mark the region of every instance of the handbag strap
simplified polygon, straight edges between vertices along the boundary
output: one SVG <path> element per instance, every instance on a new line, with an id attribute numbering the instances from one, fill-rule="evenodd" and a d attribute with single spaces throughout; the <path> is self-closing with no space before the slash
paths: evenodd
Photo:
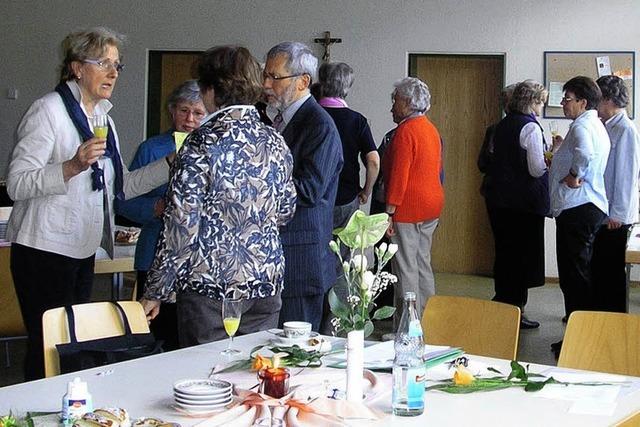
<path id="1" fill-rule="evenodd" d="M 65 309 L 67 316 L 67 320 L 68 324 L 69 332 L 70 343 L 78 343 L 77 339 L 75 325 L 75 317 L 72 305 L 66 305 Z M 111 302 L 117 309 L 121 315 L 122 322 L 124 330 L 124 335 L 127 336 L 132 335 L 131 327 L 126 313 L 122 307 L 119 302 L 115 302 L 111 301 Z"/>

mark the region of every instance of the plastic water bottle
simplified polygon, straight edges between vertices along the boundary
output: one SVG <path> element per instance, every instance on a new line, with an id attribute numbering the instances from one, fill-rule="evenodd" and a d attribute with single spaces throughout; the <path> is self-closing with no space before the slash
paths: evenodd
<path id="1" fill-rule="evenodd" d="M 416 416 L 424 413 L 424 393 L 426 369 L 422 358 L 424 350 L 423 336 L 420 321 L 416 309 L 416 294 L 412 292 L 405 292 L 403 310 L 398 330 L 396 334 L 394 346 L 395 350 L 395 357 L 393 367 L 393 384 L 392 405 L 394 414 L 401 416 Z"/>

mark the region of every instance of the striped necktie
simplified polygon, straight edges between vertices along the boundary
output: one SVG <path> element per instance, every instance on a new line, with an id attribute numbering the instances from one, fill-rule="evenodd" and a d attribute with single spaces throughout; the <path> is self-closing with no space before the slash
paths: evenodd
<path id="1" fill-rule="evenodd" d="M 283 119 L 283 117 L 280 111 L 278 113 L 273 120 L 273 126 L 279 133 L 282 129 Z"/>

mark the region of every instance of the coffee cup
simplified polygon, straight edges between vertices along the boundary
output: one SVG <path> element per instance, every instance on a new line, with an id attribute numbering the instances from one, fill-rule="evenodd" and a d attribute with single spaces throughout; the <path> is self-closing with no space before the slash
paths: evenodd
<path id="1" fill-rule="evenodd" d="M 307 337 L 310 335 L 312 327 L 311 323 L 302 321 L 291 321 L 283 323 L 283 332 L 286 338 L 302 338 Z"/>

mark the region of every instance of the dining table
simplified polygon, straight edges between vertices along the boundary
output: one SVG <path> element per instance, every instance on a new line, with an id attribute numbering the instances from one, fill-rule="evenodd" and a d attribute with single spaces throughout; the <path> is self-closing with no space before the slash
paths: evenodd
<path id="1" fill-rule="evenodd" d="M 247 370 L 213 373 L 239 359 L 247 359 L 251 350 L 262 345 L 269 346 L 276 332 L 272 330 L 236 337 L 232 345 L 243 352 L 233 360 L 221 354 L 228 344 L 226 340 L 209 343 L 77 372 L 0 388 L 0 415 L 11 412 L 18 415 L 30 412 L 60 412 L 62 398 L 67 389 L 67 383 L 78 377 L 87 383 L 95 407 L 110 407 L 125 408 L 132 418 L 151 417 L 188 427 L 203 422 L 203 418 L 193 417 L 177 410 L 173 398 L 173 385 L 182 379 L 208 379 L 212 374 L 216 378 L 232 382 L 237 389 L 249 390 L 257 385 L 257 373 Z M 581 427 L 614 425 L 621 420 L 640 410 L 640 378 L 608 375 L 604 377 L 610 384 L 605 386 L 549 385 L 537 392 L 526 392 L 519 386 L 494 391 L 465 394 L 452 394 L 430 389 L 424 395 L 425 408 L 423 415 L 407 417 L 392 415 L 392 380 L 390 372 L 376 372 L 377 391 L 371 399 L 365 395 L 364 403 L 383 415 L 378 420 L 343 419 L 344 425 L 393 426 L 575 426 Z M 291 368 L 290 386 L 342 387 L 346 370 L 324 366 L 319 368 Z M 521 363 L 532 372 L 585 381 L 602 381 L 603 374 L 536 364 Z M 470 370 L 490 368 L 509 374 L 511 361 L 467 354 Z M 427 386 L 451 374 L 451 370 L 446 363 L 427 370 Z M 344 342 L 342 338 L 325 337 L 339 358 Z M 365 348 L 365 360 L 380 348 L 378 343 L 368 341 Z"/>

